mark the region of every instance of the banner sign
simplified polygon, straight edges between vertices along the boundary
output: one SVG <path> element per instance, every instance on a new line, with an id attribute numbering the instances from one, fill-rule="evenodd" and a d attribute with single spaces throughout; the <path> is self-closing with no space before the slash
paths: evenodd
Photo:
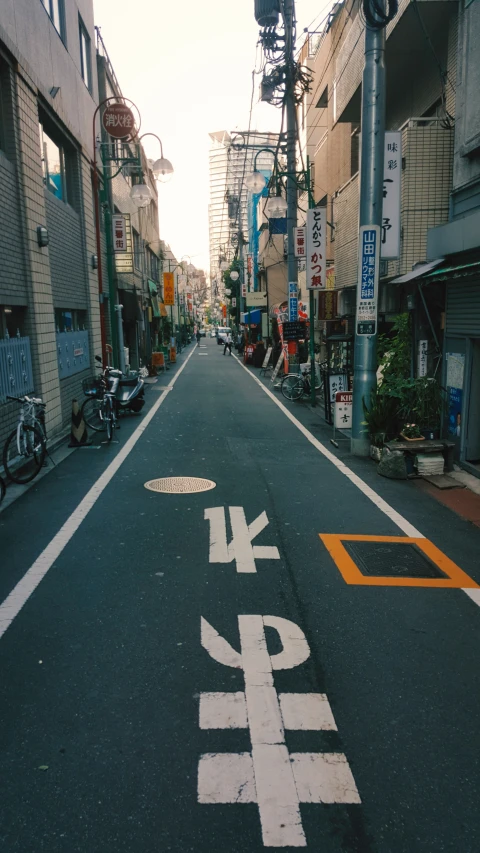
<path id="1" fill-rule="evenodd" d="M 164 298 L 164 304 L 172 307 L 175 303 L 175 295 L 174 276 L 174 272 L 163 272 Z"/>
<path id="2" fill-rule="evenodd" d="M 396 259 L 400 257 L 401 198 L 402 144 L 402 132 L 385 132 L 384 162 L 383 199 L 381 250 L 381 258 L 385 260 L 390 259 Z"/>
<path id="3" fill-rule="evenodd" d="M 307 211 L 307 253 L 306 276 L 306 286 L 308 290 L 322 290 L 326 288 L 326 208 L 314 208 Z"/>
<path id="4" fill-rule="evenodd" d="M 378 287 L 380 255 L 380 226 L 361 226 L 359 238 L 359 261 L 357 295 L 356 330 L 357 335 L 375 335 L 377 330 Z"/>
<path id="5" fill-rule="evenodd" d="M 307 230 L 306 227 L 298 227 L 294 229 L 294 249 L 295 257 L 300 258 L 304 258 L 306 255 L 306 234 Z"/>

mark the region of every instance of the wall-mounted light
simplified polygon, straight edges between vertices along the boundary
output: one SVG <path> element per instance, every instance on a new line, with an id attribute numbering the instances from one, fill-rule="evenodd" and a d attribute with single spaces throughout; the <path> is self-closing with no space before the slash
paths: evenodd
<path id="1" fill-rule="evenodd" d="M 47 228 L 44 226 L 39 225 L 37 228 L 37 242 L 39 247 L 44 247 L 48 246 L 49 242 L 49 236 Z"/>
<path id="2" fill-rule="evenodd" d="M 99 269 L 98 268 L 98 256 L 95 254 L 94 253 L 91 257 L 91 265 L 93 270 Z"/>

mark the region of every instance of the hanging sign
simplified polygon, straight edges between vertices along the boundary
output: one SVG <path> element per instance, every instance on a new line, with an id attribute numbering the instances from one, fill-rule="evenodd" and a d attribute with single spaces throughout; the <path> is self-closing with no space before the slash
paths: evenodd
<path id="1" fill-rule="evenodd" d="M 116 139 L 125 139 L 133 135 L 135 128 L 135 122 L 132 110 L 123 103 L 114 103 L 108 105 L 105 109 L 102 116 L 102 125 L 106 132 L 112 137 Z"/>
<path id="2" fill-rule="evenodd" d="M 306 286 L 308 290 L 322 290 L 326 288 L 326 208 L 314 208 L 307 211 L 307 241 Z"/>
<path id="3" fill-rule="evenodd" d="M 246 307 L 266 307 L 267 303 L 267 293 L 265 292 L 255 291 L 257 292 L 251 292 L 246 295 Z"/>
<path id="4" fill-rule="evenodd" d="M 401 181 L 402 159 L 401 151 L 402 141 L 402 132 L 385 132 L 384 162 L 383 199 L 381 245 L 381 259 L 396 259 L 400 257 L 401 194 Z"/>
<path id="5" fill-rule="evenodd" d="M 163 272 L 164 298 L 164 304 L 172 307 L 175 303 L 175 295 L 174 276 L 174 272 Z"/>
<path id="6" fill-rule="evenodd" d="M 120 215 L 115 215 L 112 222 L 113 236 L 113 247 L 114 253 L 127 252 L 127 230 L 125 217 Z"/>
<path id="7" fill-rule="evenodd" d="M 113 249 L 115 268 L 115 273 L 133 273 L 134 269 L 133 260 L 133 252 L 130 222 L 130 214 L 124 214 L 122 215 L 114 215 L 112 219 L 112 233 Z"/>
<path id="8" fill-rule="evenodd" d="M 298 227 L 294 229 L 294 249 L 295 257 L 300 258 L 304 258 L 306 255 L 306 227 Z"/>
<path id="9" fill-rule="evenodd" d="M 380 226 L 361 226 L 359 238 L 359 261 L 357 295 L 356 335 L 375 335 L 377 330 L 377 304 L 379 269 L 380 239 Z"/>

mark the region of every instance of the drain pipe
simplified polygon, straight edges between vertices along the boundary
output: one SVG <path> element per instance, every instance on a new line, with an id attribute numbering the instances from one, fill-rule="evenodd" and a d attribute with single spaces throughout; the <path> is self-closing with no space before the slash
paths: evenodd
<path id="1" fill-rule="evenodd" d="M 120 304 L 116 304 L 115 309 L 117 320 L 118 335 L 119 347 L 119 363 L 120 369 L 124 375 L 126 371 L 125 357 L 125 353 L 123 339 L 123 327 L 122 314 L 123 306 Z"/>

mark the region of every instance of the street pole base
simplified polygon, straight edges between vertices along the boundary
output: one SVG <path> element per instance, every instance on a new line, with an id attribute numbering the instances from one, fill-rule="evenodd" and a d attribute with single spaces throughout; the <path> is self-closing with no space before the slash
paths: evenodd
<path id="1" fill-rule="evenodd" d="M 370 443 L 368 439 L 362 438 L 351 438 L 351 451 L 352 455 L 362 457 L 369 457 L 370 453 Z"/>

